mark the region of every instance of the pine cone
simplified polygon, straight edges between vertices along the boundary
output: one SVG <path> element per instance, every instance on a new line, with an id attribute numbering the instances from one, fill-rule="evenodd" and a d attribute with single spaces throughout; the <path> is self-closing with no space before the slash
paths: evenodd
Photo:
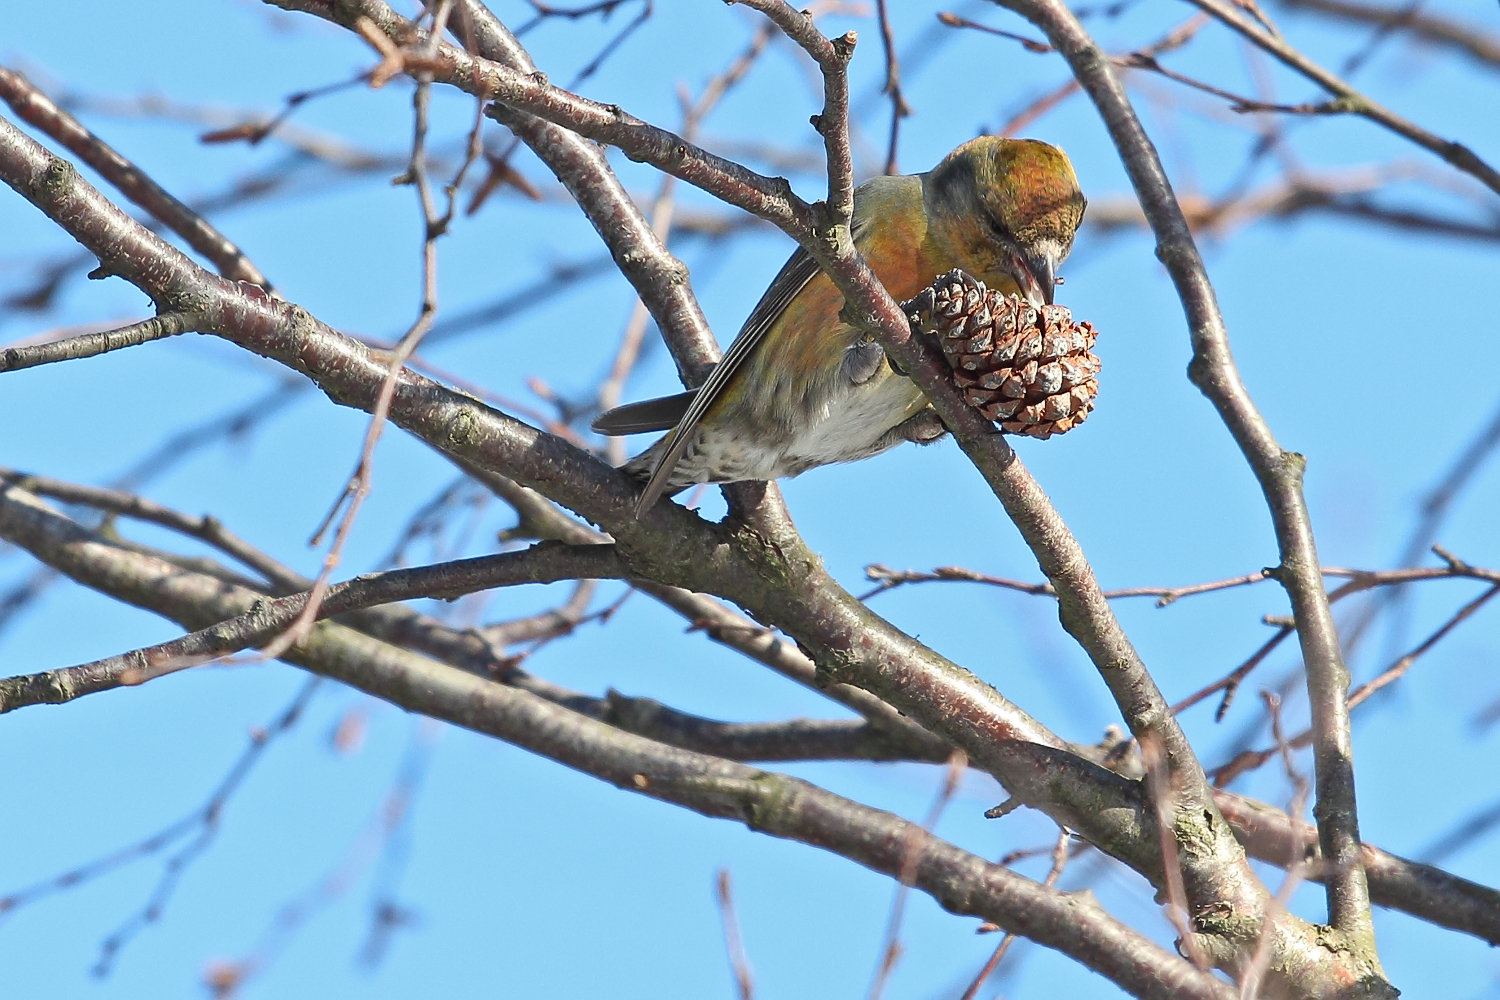
<path id="1" fill-rule="evenodd" d="M 1100 361 L 1091 351 L 1097 333 L 1089 322 L 1075 323 L 1068 309 L 1051 304 L 1038 311 L 1019 296 L 1000 294 L 957 268 L 936 279 L 932 285 L 902 305 L 915 329 L 934 336 L 954 371 L 955 381 L 968 402 L 1007 432 L 1045 439 L 1080 424 L 1094 405 Z"/>

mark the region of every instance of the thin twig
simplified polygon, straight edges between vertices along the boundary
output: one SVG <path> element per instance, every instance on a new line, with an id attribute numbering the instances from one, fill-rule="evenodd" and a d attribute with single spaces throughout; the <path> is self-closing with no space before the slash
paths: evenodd
<path id="1" fill-rule="evenodd" d="M 1178 933 L 1178 946 L 1200 970 L 1208 970 L 1209 963 L 1195 932 L 1181 865 L 1176 835 L 1178 798 L 1172 786 L 1162 749 L 1154 737 L 1149 734 L 1138 740 L 1141 758 L 1145 768 L 1145 782 L 1153 810 L 1160 843 L 1163 878 L 1162 885 L 1166 898 L 1165 915 Z"/>
<path id="2" fill-rule="evenodd" d="M 939 12 L 936 16 L 941 23 L 948 27 L 975 30 L 1019 43 L 1026 51 L 1036 54 L 1046 54 L 1054 51 L 1050 44 L 964 18 L 950 12 Z"/>
<path id="3" fill-rule="evenodd" d="M 982 986 L 987 981 L 1016 939 L 1016 935 L 1007 932 L 959 1000 L 974 1000 Z M 1058 838 L 1051 852 L 1052 865 L 1042 884 L 1049 887 L 1055 886 L 1063 871 L 1069 856 L 1070 831 L 1063 827 L 1059 832 Z M 1006 859 L 1002 859 L 1001 864 L 1011 863 Z"/>
<path id="4" fill-rule="evenodd" d="M 1363 702 L 1379 690 L 1401 678 L 1416 661 L 1500 592 L 1500 582 L 1496 582 L 1479 595 L 1464 605 L 1427 638 L 1374 678 L 1349 692 L 1347 702 L 1350 709 Z M 1261 766 L 1279 752 L 1279 747 L 1274 746 L 1266 749 L 1242 751 L 1227 763 L 1213 772 L 1214 782 L 1222 787 L 1241 775 Z M 1310 729 L 1287 741 L 1292 748 L 1303 748 L 1313 742 L 1315 731 Z"/>
<path id="5" fill-rule="evenodd" d="M 1446 636 L 1455 628 L 1500 592 L 1500 583 L 1496 583 L 1461 608 L 1426 639 L 1411 651 L 1403 656 L 1375 678 L 1356 687 L 1349 695 L 1349 705 L 1351 709 L 1367 699 L 1377 691 L 1402 677 L 1412 664 Z"/>
<path id="6" fill-rule="evenodd" d="M 310 581 L 254 547 L 230 531 L 216 518 L 206 515 L 197 517 L 188 515 L 123 490 L 87 486 L 47 477 L 23 473 L 0 466 L 0 482 L 15 485 L 31 493 L 158 525 L 205 542 L 259 574 L 275 587 L 292 592 L 308 589 Z"/>
<path id="7" fill-rule="evenodd" d="M 491 115 L 501 121 L 553 171 L 609 247 L 615 264 L 645 303 L 662 334 L 687 385 L 698 386 L 719 358 L 718 346 L 695 299 L 687 267 L 669 253 L 621 185 L 601 151 L 577 133 L 525 113 L 506 115 L 492 108 Z M 528 75 L 537 69 L 520 43 L 479 0 L 460 0 L 461 17 L 456 26 L 466 37 L 465 45 L 486 58 Z"/>
<path id="8" fill-rule="evenodd" d="M 723 97 L 739 83 L 750 70 L 773 36 L 769 25 L 763 25 L 753 36 L 743 52 L 723 71 L 708 81 L 695 101 L 681 99 L 682 111 L 681 135 L 694 141 L 703 122 Z M 619 404 L 625 384 L 639 357 L 649 316 L 645 302 L 638 295 L 621 337 L 610 370 L 598 388 L 597 399 L 600 411 L 612 409 Z M 664 173 L 652 208 L 650 226 L 657 239 L 664 243 L 669 239 L 675 219 L 675 189 L 677 178 Z M 611 464 L 618 466 L 625 461 L 625 438 L 610 438 L 607 446 Z"/>
<path id="9" fill-rule="evenodd" d="M 1456 853 L 1465 849 L 1490 832 L 1500 826 L 1500 802 L 1486 807 L 1469 816 L 1455 828 L 1440 837 L 1415 855 L 1420 861 L 1430 864 L 1440 864 Z"/>
<path id="10" fill-rule="evenodd" d="M 1439 45 L 1464 54 L 1487 68 L 1500 68 L 1500 36 L 1487 32 L 1477 24 L 1448 18 L 1438 14 L 1414 11 L 1410 4 L 1398 7 L 1350 2 L 1346 0 L 1280 0 L 1281 5 L 1290 9 L 1310 12 L 1341 21 L 1386 26 L 1427 43 Z"/>
<path id="11" fill-rule="evenodd" d="M 876 971 L 867 995 L 867 1000 L 879 1000 L 890 976 L 901 955 L 900 933 L 906 901 L 910 888 L 914 883 L 923 844 L 934 828 L 956 791 L 967 765 L 967 756 L 960 750 L 954 750 L 950 756 L 943 781 L 921 826 L 909 825 L 902 849 L 902 863 L 897 876 L 897 885 L 888 918 Z"/>
<path id="12" fill-rule="evenodd" d="M 730 963 L 739 1000 L 753 1000 L 753 977 L 745 952 L 733 903 L 729 869 L 721 868 L 717 874 L 715 882 L 716 897 L 718 904 L 728 958 Z"/>
<path id="13" fill-rule="evenodd" d="M 166 191 L 139 168 L 81 125 L 76 119 L 58 107 L 18 72 L 0 66 L 0 95 L 20 117 L 60 143 L 96 170 L 127 197 L 175 232 L 212 262 L 223 276 L 231 280 L 245 281 L 270 290 L 270 283 L 239 248 L 198 214 Z"/>
<path id="14" fill-rule="evenodd" d="M 85 695 L 122 686 L 135 685 L 202 664 L 246 648 L 263 647 L 262 658 L 278 658 L 298 643 L 285 643 L 286 636 L 308 613 L 316 588 L 262 603 L 236 618 L 215 623 L 174 640 L 73 667 L 0 679 L 0 713 L 35 704 L 60 704 Z M 360 609 L 418 597 L 452 597 L 495 586 L 566 579 L 597 579 L 621 576 L 612 545 L 568 546 L 545 542 L 528 550 L 453 561 L 425 567 L 370 574 L 323 589 L 312 622 Z"/>
<path id="15" fill-rule="evenodd" d="M 1495 192 L 1500 194 L 1500 173 L 1459 142 L 1443 139 L 1371 100 L 1340 78 L 1301 54 L 1278 35 L 1274 36 L 1249 20 L 1225 0 L 1188 0 L 1240 34 L 1287 66 L 1321 86 L 1335 97 L 1331 112 L 1360 115 L 1437 155 L 1456 168 L 1473 176 Z"/>
<path id="16" fill-rule="evenodd" d="M 1292 850 L 1284 861 L 1286 873 L 1275 897 L 1275 904 L 1262 928 L 1250 965 L 1240 977 L 1241 1000 L 1256 1000 L 1267 968 L 1272 957 L 1273 923 L 1283 919 L 1292 896 L 1306 876 L 1307 866 L 1300 846 L 1301 836 L 1292 841 Z M 1310 789 L 1308 781 L 1296 766 L 1291 747 L 1285 737 L 1280 714 L 1281 699 L 1272 692 L 1262 692 L 1273 735 L 1282 759 L 1286 776 L 1294 789 L 1287 807 L 1287 815 L 1294 828 L 1303 826 L 1302 818 Z"/>
<path id="17" fill-rule="evenodd" d="M 343 897 L 357 882 L 361 874 L 383 855 L 408 827 L 412 804 L 424 781 L 441 726 L 427 719 L 418 721 L 411 743 L 400 765 L 397 776 L 378 807 L 333 870 L 279 908 L 253 949 L 241 959 L 210 962 L 202 979 L 215 1000 L 227 1000 L 237 995 L 244 985 L 264 972 L 279 956 L 311 917 Z M 398 916 L 388 912 L 384 916 L 389 929 L 394 929 Z"/>
<path id="18" fill-rule="evenodd" d="M 294 112 L 311 100 L 346 90 L 370 82 L 371 72 L 364 71 L 346 79 L 293 93 L 284 98 L 282 109 L 270 118 L 260 117 L 226 126 L 213 128 L 199 135 L 199 142 L 210 145 L 243 141 L 254 146 L 281 130 Z"/>
<path id="19" fill-rule="evenodd" d="M 18 370 L 55 362 L 92 357 L 112 351 L 178 335 L 190 330 L 195 322 L 187 313 L 168 311 L 156 316 L 121 328 L 89 333 L 51 342 L 22 347 L 7 347 L 0 351 L 0 373 Z"/>
<path id="20" fill-rule="evenodd" d="M 121 949 L 148 925 L 159 920 L 187 867 L 206 851 L 216 837 L 226 805 L 247 778 L 268 747 L 297 723 L 320 684 L 320 676 L 307 677 L 290 703 L 267 726 L 252 728 L 249 743 L 203 804 L 194 811 L 140 841 L 40 883 L 0 897 L 0 918 L 23 906 L 110 873 L 138 859 L 156 855 L 192 835 L 186 843 L 168 857 L 146 903 L 104 940 L 93 973 L 101 977 L 108 974 Z"/>
<path id="21" fill-rule="evenodd" d="M 1292 626 L 1281 626 L 1276 634 L 1264 643 L 1242 663 L 1220 679 L 1204 687 L 1170 707 L 1173 714 L 1179 713 L 1221 690 L 1224 694 L 1215 713 L 1215 722 L 1221 722 L 1231 706 L 1239 687 L 1248 675 L 1295 630 Z"/>
<path id="22" fill-rule="evenodd" d="M 1409 536 L 1400 558 L 1400 566 L 1414 566 L 1433 546 L 1443 525 L 1459 499 L 1500 446 L 1500 405 L 1490 420 L 1470 439 L 1434 486 L 1424 494 L 1419 510 L 1420 515 Z M 1370 602 L 1345 630 L 1347 648 L 1355 648 L 1380 615 L 1399 603 L 1404 593 L 1404 588 L 1397 588 L 1380 595 Z"/>
<path id="23" fill-rule="evenodd" d="M 859 597 L 862 601 L 905 584 L 933 582 L 975 582 L 1038 596 L 1056 596 L 1051 583 L 1032 583 L 984 574 L 961 567 L 951 566 L 939 567 L 931 571 L 893 570 L 881 564 L 870 564 L 865 567 L 866 579 L 878 581 L 880 585 Z M 1149 596 L 1158 598 L 1156 607 L 1165 607 L 1183 597 L 1260 583 L 1269 577 L 1265 570 L 1233 578 L 1172 588 L 1162 587 L 1137 587 L 1101 591 L 1103 597 L 1113 599 Z"/>
<path id="24" fill-rule="evenodd" d="M 899 173 L 898 165 L 899 133 L 901 120 L 911 115 L 912 110 L 904 97 L 900 82 L 900 73 L 895 41 L 888 10 L 888 0 L 875 0 L 885 65 L 885 79 L 882 90 L 891 100 L 891 121 L 885 162 L 883 172 L 889 176 Z"/>
<path id="25" fill-rule="evenodd" d="M 318 616 L 318 609 L 371 484 L 375 448 L 382 434 L 401 370 L 430 328 L 437 309 L 437 239 L 445 233 L 454 213 L 456 193 L 465 173 L 481 151 L 479 135 L 484 94 L 476 95 L 477 108 L 464 161 L 447 190 L 447 214 L 438 216 L 429 181 L 426 150 L 431 74 L 418 67 L 413 98 L 413 137 L 410 164 L 405 179 L 415 188 L 424 226 L 421 254 L 422 294 L 417 318 L 390 353 L 386 375 L 372 411 L 356 468 L 310 544 L 316 543 L 341 508 L 344 512 L 301 615 L 284 634 L 264 648 L 263 655 L 271 660 L 305 638 Z M 368 20 L 360 22 L 362 33 L 382 55 L 382 64 L 371 73 L 369 86 L 378 89 L 389 76 L 405 69 L 405 55 L 394 47 Z M 431 28 L 422 58 L 431 59 L 445 30 L 455 0 L 440 0 L 432 14 Z"/>

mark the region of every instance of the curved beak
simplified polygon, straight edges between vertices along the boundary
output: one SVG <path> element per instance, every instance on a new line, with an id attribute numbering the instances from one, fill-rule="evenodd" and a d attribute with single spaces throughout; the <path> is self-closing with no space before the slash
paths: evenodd
<path id="1" fill-rule="evenodd" d="M 1008 270 L 1021 290 L 1022 294 L 1034 308 L 1040 310 L 1045 305 L 1053 304 L 1057 258 L 1055 253 L 1043 250 L 1033 254 L 1025 254 L 1011 249 Z"/>
<path id="2" fill-rule="evenodd" d="M 1048 305 L 1053 304 L 1056 279 L 1057 256 L 1048 250 L 1026 258 L 1027 269 L 1037 285 L 1044 303 Z"/>

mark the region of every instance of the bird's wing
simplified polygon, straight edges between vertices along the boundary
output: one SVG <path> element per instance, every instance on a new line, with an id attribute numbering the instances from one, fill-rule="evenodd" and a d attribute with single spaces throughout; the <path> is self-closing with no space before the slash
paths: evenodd
<path id="1" fill-rule="evenodd" d="M 667 438 L 668 445 L 652 474 L 637 504 L 637 517 L 649 509 L 665 490 L 675 465 L 692 439 L 692 434 L 706 412 L 728 384 L 734 374 L 795 297 L 820 271 L 813 257 L 799 247 L 778 273 L 752 312 L 728 351 L 693 398 Z"/>
<path id="2" fill-rule="evenodd" d="M 790 303 L 819 272 L 817 262 L 799 246 L 772 281 L 722 360 L 710 375 L 667 438 L 668 445 L 653 472 L 637 504 L 638 517 L 651 507 L 665 490 L 675 465 L 690 442 L 692 432 L 766 333 L 780 318 Z M 870 222 L 872 199 L 867 195 L 888 185 L 909 182 L 912 178 L 883 176 L 869 180 L 856 190 L 850 237 L 857 243 Z"/>
<path id="3" fill-rule="evenodd" d="M 679 394 L 628 404 L 614 408 L 595 418 L 591 423 L 591 429 L 604 435 L 615 436 L 667 430 L 677 425 L 689 408 L 698 390 L 690 390 Z"/>

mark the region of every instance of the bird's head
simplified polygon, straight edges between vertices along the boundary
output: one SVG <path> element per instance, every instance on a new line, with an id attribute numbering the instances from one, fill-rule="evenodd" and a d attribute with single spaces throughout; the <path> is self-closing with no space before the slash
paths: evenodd
<path id="1" fill-rule="evenodd" d="M 924 177 L 924 197 L 935 236 L 949 247 L 961 267 L 992 286 L 1002 287 L 1011 282 L 1036 307 L 1052 303 L 1057 269 L 1068 254 L 1086 205 L 1068 157 L 1056 147 L 1040 141 L 981 136 L 957 148 Z"/>

